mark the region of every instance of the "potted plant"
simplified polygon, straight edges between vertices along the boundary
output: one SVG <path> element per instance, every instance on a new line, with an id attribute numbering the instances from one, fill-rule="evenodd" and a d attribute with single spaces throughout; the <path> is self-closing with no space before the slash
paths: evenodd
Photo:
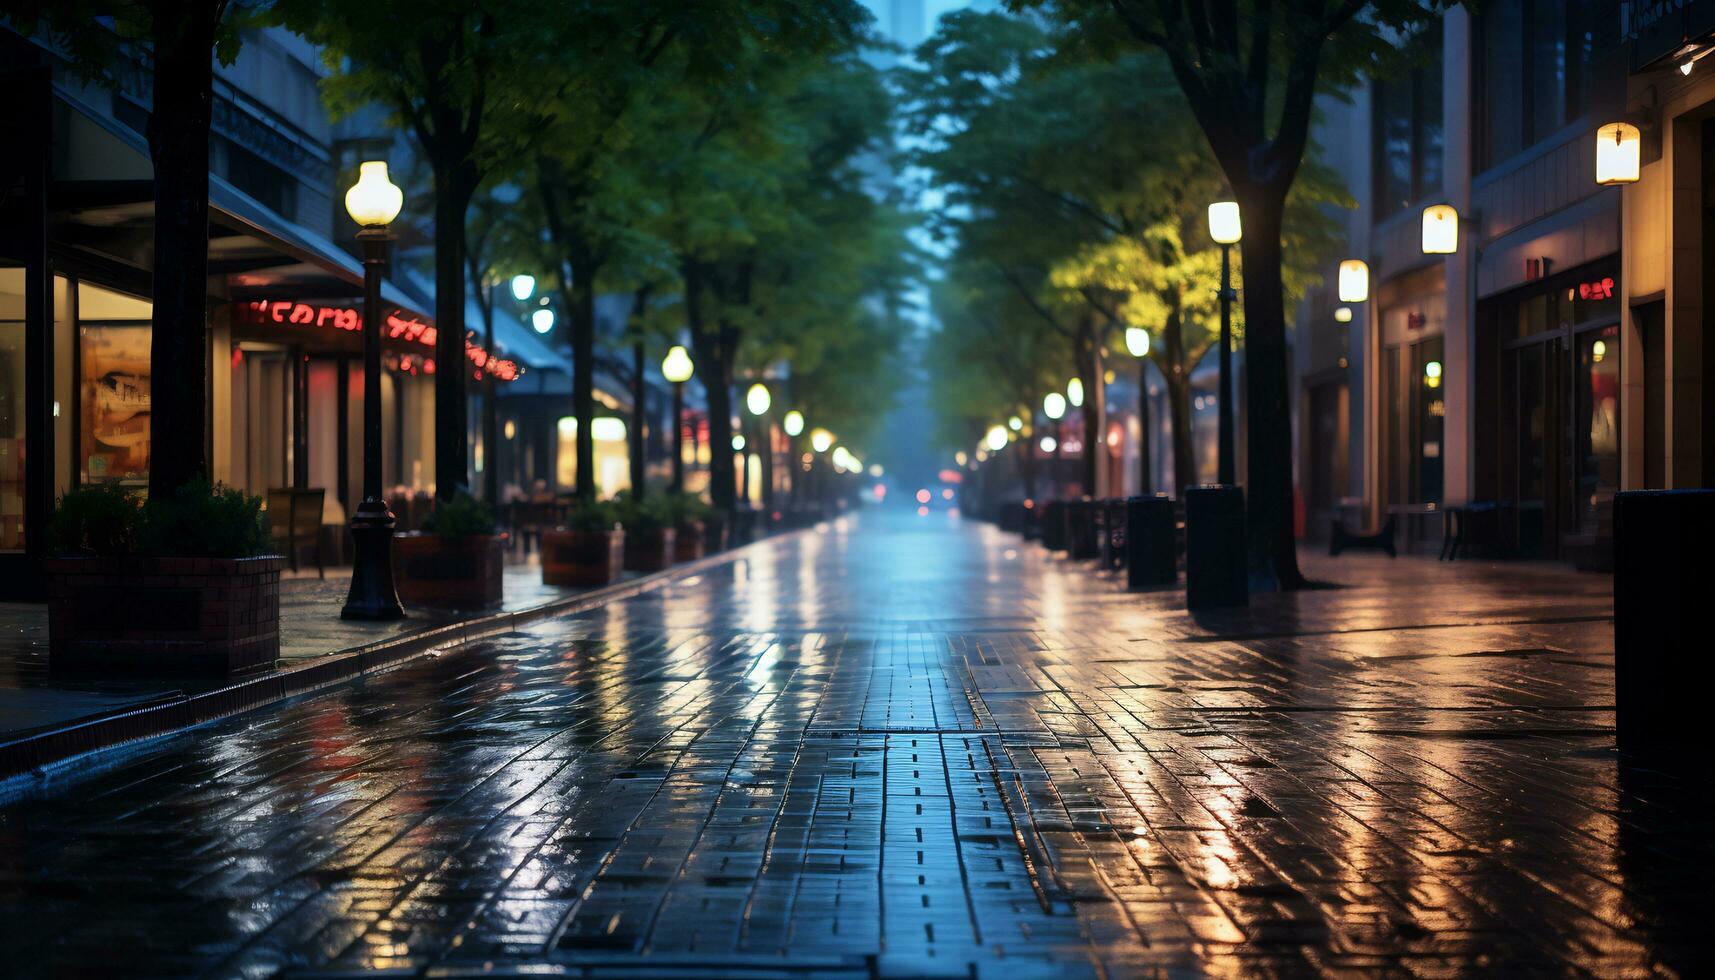
<path id="1" fill-rule="evenodd" d="M 647 573 L 664 570 L 674 564 L 676 532 L 672 512 L 657 498 L 639 499 L 629 494 L 620 494 L 615 501 L 625 534 L 623 565 L 625 569 Z"/>
<path id="2" fill-rule="evenodd" d="M 625 534 L 619 525 L 619 517 L 612 503 L 586 500 L 575 505 L 563 524 L 542 534 L 540 549 L 544 585 L 599 586 L 618 580 L 622 573 Z"/>
<path id="3" fill-rule="evenodd" d="M 279 652 L 279 578 L 285 559 L 272 554 L 260 498 L 200 480 L 142 504 L 137 493 L 116 485 L 93 485 L 68 491 L 58 502 L 49 525 L 51 555 L 43 564 L 48 583 L 50 669 L 57 672 L 239 673 L 271 667 Z"/>
<path id="4" fill-rule="evenodd" d="M 399 597 L 403 602 L 462 609 L 480 609 L 498 604 L 502 600 L 505 537 L 497 532 L 493 510 L 485 503 L 463 493 L 439 503 L 423 520 L 421 531 L 403 533 L 394 538 L 395 569 Z"/>
<path id="5" fill-rule="evenodd" d="M 698 495 L 682 493 L 669 493 L 662 501 L 676 532 L 674 542 L 674 561 L 685 562 L 701 559 L 705 553 L 707 520 L 711 508 Z"/>

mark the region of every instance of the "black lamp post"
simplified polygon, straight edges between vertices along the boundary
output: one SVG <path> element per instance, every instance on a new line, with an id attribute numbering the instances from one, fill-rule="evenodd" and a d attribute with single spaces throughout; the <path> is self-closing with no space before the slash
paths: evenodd
<path id="1" fill-rule="evenodd" d="M 676 345 L 670 349 L 661 366 L 664 378 L 672 384 L 672 415 L 673 437 L 672 488 L 674 493 L 682 493 L 684 488 L 683 433 L 683 384 L 693 376 L 694 365 L 685 347 Z"/>
<path id="2" fill-rule="evenodd" d="M 1232 245 L 1241 240 L 1241 223 L 1239 207 L 1236 202 L 1226 201 L 1210 205 L 1208 215 L 1211 238 L 1222 247 L 1222 268 L 1219 298 L 1221 312 L 1219 349 L 1218 412 L 1218 483 L 1225 486 L 1235 485 L 1235 446 L 1232 382 L 1231 304 L 1236 294 L 1231 285 L 1230 253 Z"/>
<path id="3" fill-rule="evenodd" d="M 1140 476 L 1138 496 L 1148 496 L 1152 494 L 1151 444 L 1147 360 L 1151 344 L 1150 335 L 1144 328 L 1132 326 L 1125 330 L 1125 340 L 1128 351 L 1138 362 L 1138 401 Z"/>
<path id="4" fill-rule="evenodd" d="M 387 263 L 387 248 L 393 237 L 386 228 L 402 207 L 402 192 L 388 180 L 386 162 L 363 162 L 359 181 L 348 191 L 345 201 L 349 213 L 361 228 L 357 236 L 362 246 L 365 277 L 364 311 L 363 470 L 363 498 L 349 522 L 355 545 L 353 573 L 348 597 L 340 615 L 345 619 L 396 620 L 405 616 L 394 587 L 391 550 L 396 521 L 381 493 L 381 422 L 380 375 L 381 275 Z"/>

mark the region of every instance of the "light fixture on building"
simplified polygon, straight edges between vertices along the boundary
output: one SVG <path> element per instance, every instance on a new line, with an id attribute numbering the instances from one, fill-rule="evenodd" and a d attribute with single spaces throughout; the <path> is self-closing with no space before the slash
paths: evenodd
<path id="1" fill-rule="evenodd" d="M 1132 326 L 1125 330 L 1125 341 L 1128 352 L 1135 358 L 1142 358 L 1148 355 L 1150 348 L 1150 335 L 1144 328 Z"/>
<path id="2" fill-rule="evenodd" d="M 1366 263 L 1358 259 L 1348 259 L 1340 263 L 1338 273 L 1338 298 L 1343 303 L 1365 303 L 1369 297 L 1369 271 Z"/>
<path id="3" fill-rule="evenodd" d="M 810 438 L 813 451 L 819 453 L 826 452 L 834 444 L 834 435 L 824 428 L 817 428 L 812 431 Z"/>
<path id="4" fill-rule="evenodd" d="M 786 413 L 782 420 L 782 428 L 789 437 L 796 437 L 804 431 L 804 418 L 801 412 L 793 410 Z"/>
<path id="5" fill-rule="evenodd" d="M 1335 321 L 1339 323 L 1348 323 L 1352 321 L 1353 317 L 1352 311 L 1349 307 L 1343 306 L 1335 308 L 1334 315 Z"/>
<path id="6" fill-rule="evenodd" d="M 1039 447 L 1042 453 L 1046 454 L 1050 454 L 1054 453 L 1058 445 L 1056 439 L 1050 435 L 1044 435 L 1039 442 Z"/>
<path id="7" fill-rule="evenodd" d="M 1614 122 L 1602 126 L 1597 130 L 1595 179 L 1597 184 L 1602 186 L 1637 182 L 1640 177 L 1641 153 L 1641 135 L 1637 126 L 1624 122 Z"/>
<path id="8" fill-rule="evenodd" d="M 1005 448 L 1009 440 L 1007 431 L 1003 426 L 995 425 L 990 428 L 986 434 L 985 443 L 987 449 L 992 452 L 997 452 Z"/>
<path id="9" fill-rule="evenodd" d="M 738 452 L 742 452 L 746 445 L 746 440 L 744 436 L 740 434 L 732 437 L 731 443 L 733 451 Z"/>
<path id="10" fill-rule="evenodd" d="M 516 426 L 515 421 L 510 419 L 505 422 L 503 431 L 505 439 L 510 441 L 514 439 L 516 435 Z"/>
<path id="11" fill-rule="evenodd" d="M 1221 201 L 1208 206 L 1208 221 L 1211 238 L 1216 244 L 1231 245 L 1240 241 L 1242 232 L 1240 211 L 1238 203 L 1234 201 Z"/>
<path id="12" fill-rule="evenodd" d="M 1050 420 L 1058 420 L 1064 415 L 1067 405 L 1066 397 L 1058 392 L 1050 392 L 1043 398 L 1043 412 Z"/>
<path id="13" fill-rule="evenodd" d="M 1084 400 L 1084 388 L 1082 380 L 1075 376 L 1067 383 L 1066 394 L 1067 400 L 1072 407 L 1082 407 Z"/>
<path id="14" fill-rule="evenodd" d="M 345 203 L 348 213 L 360 227 L 383 227 L 389 225 L 397 216 L 402 208 L 402 190 L 389 181 L 386 161 L 367 161 L 361 163 L 359 180 L 346 192 Z"/>
<path id="15" fill-rule="evenodd" d="M 1424 366 L 1425 387 L 1438 388 L 1442 385 L 1443 367 L 1440 361 L 1430 360 Z"/>
<path id="16" fill-rule="evenodd" d="M 539 334 L 545 335 L 552 331 L 555 321 L 555 316 L 551 308 L 539 308 L 532 313 L 531 322 L 533 329 Z"/>
<path id="17" fill-rule="evenodd" d="M 746 396 L 746 408 L 754 416 L 761 416 L 768 412 L 771 405 L 771 396 L 767 386 L 759 382 L 752 385 L 748 390 Z"/>
<path id="18" fill-rule="evenodd" d="M 511 293 L 517 301 L 522 302 L 531 298 L 535 291 L 536 281 L 533 276 L 526 274 L 519 274 L 512 278 L 510 284 Z"/>
<path id="19" fill-rule="evenodd" d="M 1023 421 L 1019 416 L 1015 415 L 1008 418 L 1008 428 L 1015 432 L 1022 430 L 1023 426 Z"/>
<path id="20" fill-rule="evenodd" d="M 961 451 L 957 451 L 954 455 L 955 464 L 958 466 L 963 467 L 967 464 L 969 458 L 965 452 Z"/>
<path id="21" fill-rule="evenodd" d="M 608 416 L 595 418 L 592 422 L 591 435 L 593 441 L 608 443 L 622 443 L 626 441 L 627 428 L 625 422 L 620 418 Z M 574 433 L 576 420 L 574 418 Z"/>
<path id="22" fill-rule="evenodd" d="M 1458 244 L 1459 214 L 1453 206 L 1445 204 L 1428 206 L 1422 211 L 1421 244 L 1422 252 L 1427 255 L 1444 255 L 1457 253 Z"/>
<path id="23" fill-rule="evenodd" d="M 1598 339 L 1592 343 L 1591 352 L 1591 359 L 1593 363 L 1599 363 L 1603 361 L 1607 352 L 1607 346 L 1604 340 Z"/>

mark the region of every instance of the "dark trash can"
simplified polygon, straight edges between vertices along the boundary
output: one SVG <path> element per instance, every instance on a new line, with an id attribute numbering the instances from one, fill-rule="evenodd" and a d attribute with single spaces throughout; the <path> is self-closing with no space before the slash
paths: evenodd
<path id="1" fill-rule="evenodd" d="M 1248 605 L 1248 574 L 1246 556 L 1244 498 L 1242 489 L 1236 486 L 1212 485 L 1191 488 L 1186 493 L 1187 608 L 1194 609 Z"/>
<path id="2" fill-rule="evenodd" d="M 1130 497 L 1125 503 L 1127 585 L 1130 591 L 1177 584 L 1177 554 L 1175 502 L 1163 492 L 1149 496 Z"/>
<path id="3" fill-rule="evenodd" d="M 1098 557 L 1099 551 L 1095 513 L 1097 503 L 1087 497 L 1067 503 L 1067 546 L 1068 558 L 1074 560 L 1089 560 Z"/>
<path id="4" fill-rule="evenodd" d="M 1040 538 L 1044 548 L 1050 551 L 1062 551 L 1067 549 L 1066 502 L 1054 500 L 1040 505 Z"/>
<path id="5" fill-rule="evenodd" d="M 1615 684 L 1617 738 L 1622 749 L 1656 749 L 1669 754 L 1705 754 L 1708 729 L 1700 713 L 1706 709 L 1702 681 L 1708 669 L 1710 602 L 1715 593 L 1715 490 L 1648 490 L 1617 493 L 1614 509 Z"/>

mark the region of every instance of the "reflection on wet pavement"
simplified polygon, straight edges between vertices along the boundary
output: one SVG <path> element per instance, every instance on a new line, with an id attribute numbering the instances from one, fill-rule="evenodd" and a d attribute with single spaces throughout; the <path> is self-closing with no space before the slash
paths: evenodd
<path id="1" fill-rule="evenodd" d="M 1358 587 L 1258 599 L 1250 611 L 1188 618 L 1174 592 L 1137 596 L 991 529 L 944 518 L 875 516 L 776 544 L 693 580 L 299 703 L 206 727 L 135 755 L 98 775 L 0 809 L 0 938 L 29 972 L 266 975 L 282 970 L 606 968 L 646 962 L 674 974 L 1120 976 L 1165 971 L 1229 973 L 1382 970 L 1431 975 L 1479 971 L 1697 972 L 1712 850 L 1698 791 L 1669 775 L 1619 765 L 1614 752 L 1609 581 L 1550 568 L 1347 559 L 1312 570 Z"/>

